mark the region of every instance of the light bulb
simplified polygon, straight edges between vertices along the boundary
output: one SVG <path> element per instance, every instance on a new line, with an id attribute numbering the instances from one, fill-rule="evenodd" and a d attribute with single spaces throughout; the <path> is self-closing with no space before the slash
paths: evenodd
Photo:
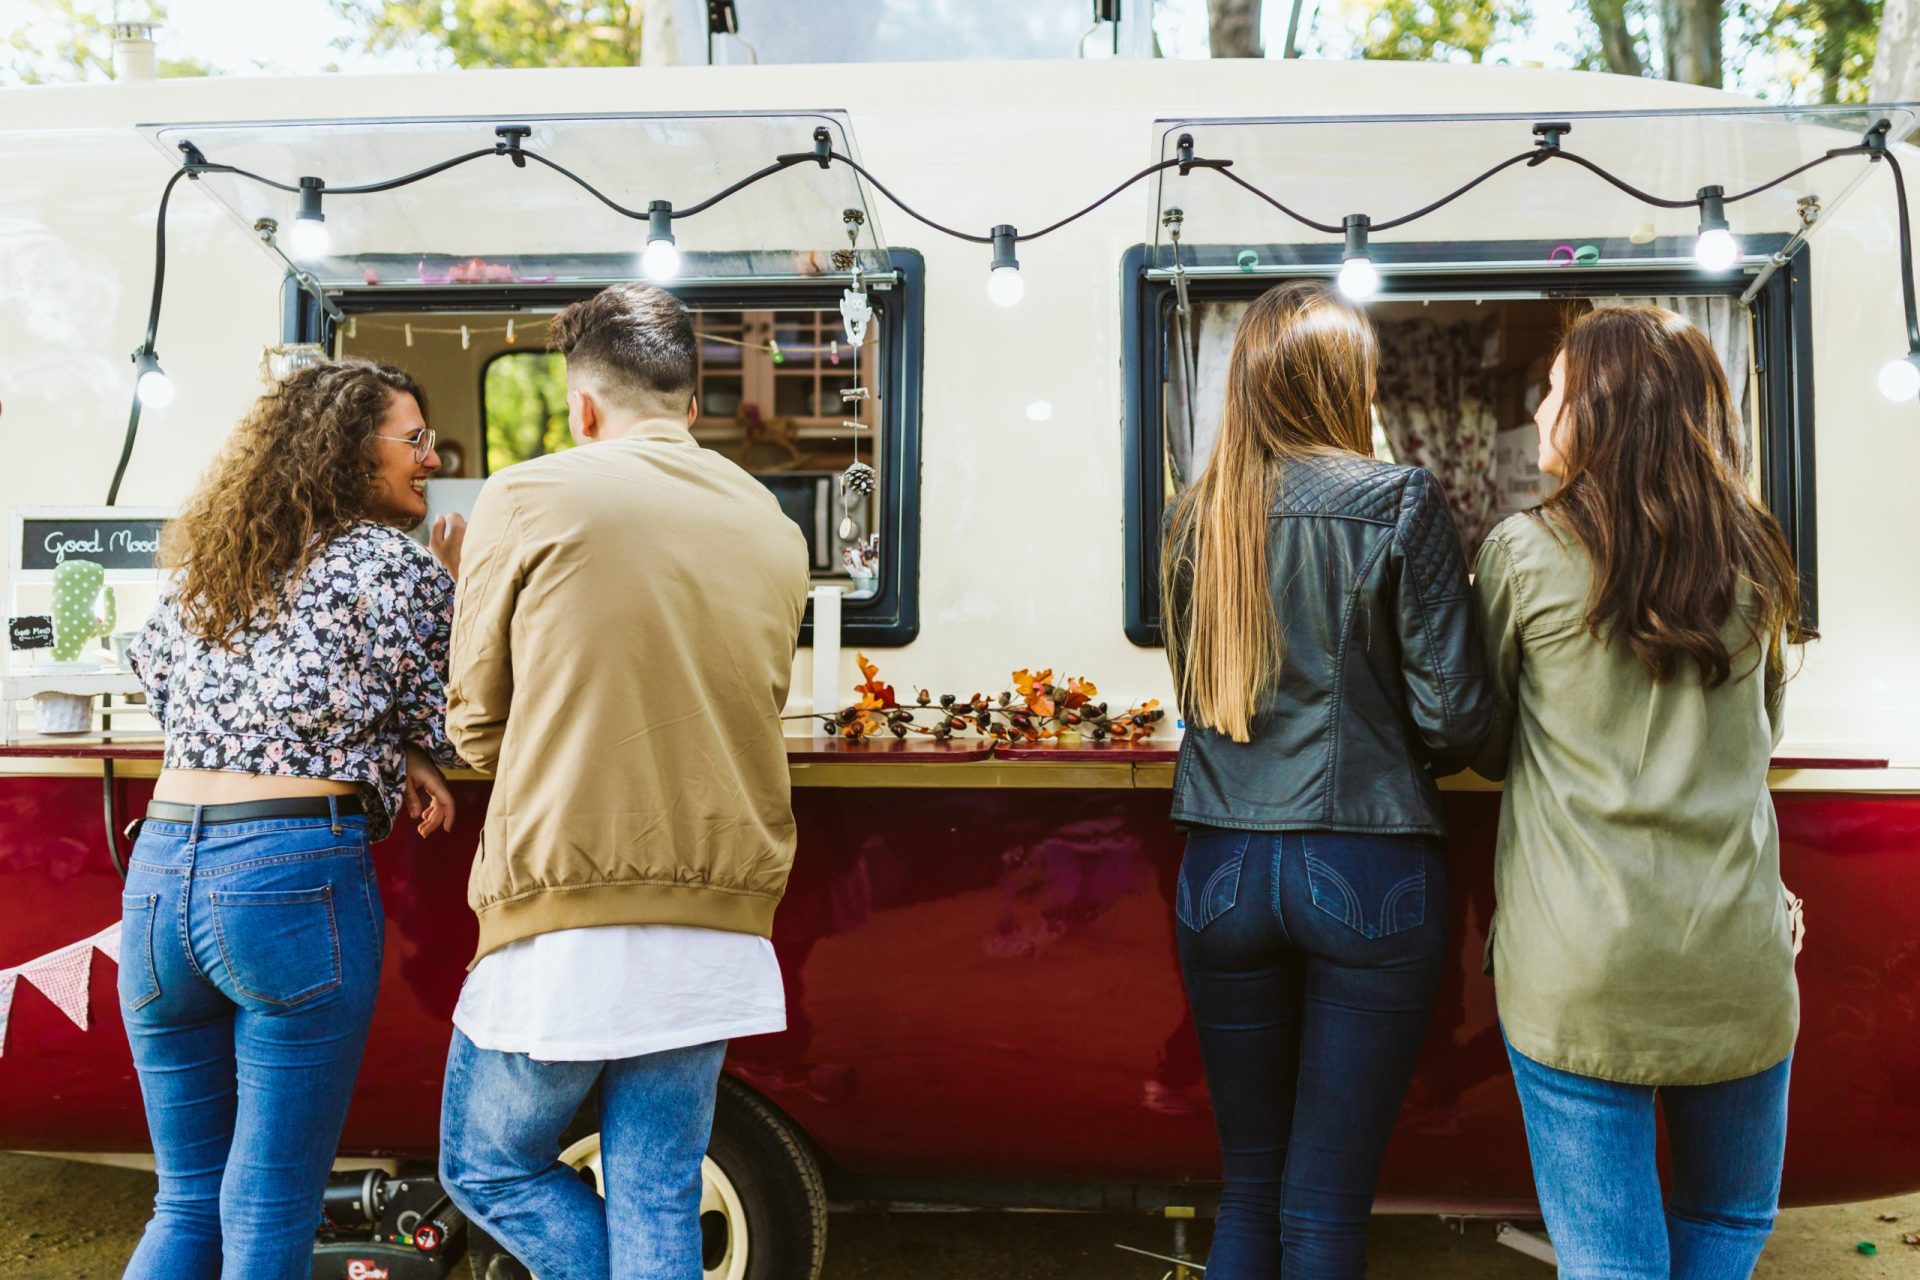
<path id="1" fill-rule="evenodd" d="M 293 258 L 301 260 L 312 260 L 326 256 L 330 249 L 330 233 L 324 221 L 318 218 L 302 216 L 295 219 L 290 233 L 289 243 Z"/>
<path id="2" fill-rule="evenodd" d="M 1881 392 L 1890 400 L 1897 402 L 1911 401 L 1920 395 L 1920 360 L 1913 353 L 1887 362 L 1880 371 L 1878 381 Z"/>
<path id="3" fill-rule="evenodd" d="M 1037 423 L 1051 420 L 1054 414 L 1054 407 L 1050 401 L 1038 400 L 1029 404 L 1026 408 L 1026 415 L 1029 420 Z"/>
<path id="4" fill-rule="evenodd" d="M 136 395 L 143 407 L 157 409 L 166 407 L 175 399 L 176 389 L 165 372 L 155 365 L 142 372 L 137 380 Z"/>
<path id="5" fill-rule="evenodd" d="M 1338 288 L 1347 298 L 1358 301 L 1370 298 L 1378 292 L 1380 281 L 1379 273 L 1370 259 L 1365 257 L 1354 257 L 1346 260 L 1342 265 L 1337 280 Z"/>
<path id="6" fill-rule="evenodd" d="M 1017 267 L 999 267 L 989 271 L 988 292 L 992 301 L 1003 307 L 1011 307 L 1020 302 L 1024 294 L 1024 281 Z"/>
<path id="7" fill-rule="evenodd" d="M 1740 246 L 1728 229 L 1723 227 L 1715 227 L 1702 232 L 1696 242 L 1695 255 L 1700 267 L 1710 271 L 1725 271 L 1734 266 L 1741 256 Z"/>
<path id="8" fill-rule="evenodd" d="M 681 263 L 679 251 L 671 239 L 652 239 L 647 243 L 641 259 L 642 272 L 650 279 L 658 281 L 673 279 L 679 274 Z"/>

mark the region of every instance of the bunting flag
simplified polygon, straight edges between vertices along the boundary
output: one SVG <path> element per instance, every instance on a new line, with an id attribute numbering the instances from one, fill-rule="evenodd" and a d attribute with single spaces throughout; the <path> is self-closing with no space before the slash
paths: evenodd
<path id="1" fill-rule="evenodd" d="M 118 963 L 120 951 L 120 926 L 117 922 L 100 932 L 12 968 L 0 969 L 0 1056 L 4 1055 L 11 1012 L 18 981 L 23 979 L 39 990 L 71 1021 L 83 1030 L 89 1029 L 89 1000 L 93 953 L 97 950 Z"/>

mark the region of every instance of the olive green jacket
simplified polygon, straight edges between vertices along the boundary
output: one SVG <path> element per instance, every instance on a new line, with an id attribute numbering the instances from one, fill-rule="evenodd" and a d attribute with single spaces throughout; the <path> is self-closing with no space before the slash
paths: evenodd
<path id="1" fill-rule="evenodd" d="M 1502 1027 L 1517 1051 L 1550 1067 L 1609 1080 L 1650 1085 L 1705 1084 L 1758 1073 L 1789 1056 L 1799 1027 L 1791 925 L 1780 879 L 1778 834 L 1767 782 L 1769 755 L 1779 740 L 1783 699 L 1737 616 L 1723 633 L 1735 658 L 1733 679 L 1707 690 L 1691 665 L 1669 681 L 1656 682 L 1630 650 L 1597 641 L 1585 624 L 1592 566 L 1578 542 L 1543 519 L 1523 514 L 1498 525 L 1479 553 L 1476 588 L 1497 696 L 1496 728 L 1475 769 L 1505 783 L 1495 864 L 1496 910 L 1487 947 Z"/>

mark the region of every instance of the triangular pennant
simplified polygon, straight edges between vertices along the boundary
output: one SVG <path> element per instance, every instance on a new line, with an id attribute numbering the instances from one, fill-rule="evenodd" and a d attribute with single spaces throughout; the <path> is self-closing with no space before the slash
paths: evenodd
<path id="1" fill-rule="evenodd" d="M 84 1031 L 89 1027 L 89 986 L 93 948 L 91 941 L 82 941 L 48 954 L 20 967 L 18 974 L 41 991 L 73 1022 Z"/>
<path id="2" fill-rule="evenodd" d="M 121 924 L 117 921 L 89 940 L 92 945 L 118 965 L 120 958 Z"/>
<path id="3" fill-rule="evenodd" d="M 0 971 L 0 1056 L 4 1056 L 7 1030 L 18 972 L 11 970 Z"/>

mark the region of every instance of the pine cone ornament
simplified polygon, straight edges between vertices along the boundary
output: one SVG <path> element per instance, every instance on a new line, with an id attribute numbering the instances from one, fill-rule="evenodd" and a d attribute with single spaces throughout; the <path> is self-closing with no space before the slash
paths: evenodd
<path id="1" fill-rule="evenodd" d="M 863 497 L 872 494 L 876 485 L 876 473 L 871 466 L 863 462 L 854 461 L 840 477 L 840 486 L 843 494 Z"/>

